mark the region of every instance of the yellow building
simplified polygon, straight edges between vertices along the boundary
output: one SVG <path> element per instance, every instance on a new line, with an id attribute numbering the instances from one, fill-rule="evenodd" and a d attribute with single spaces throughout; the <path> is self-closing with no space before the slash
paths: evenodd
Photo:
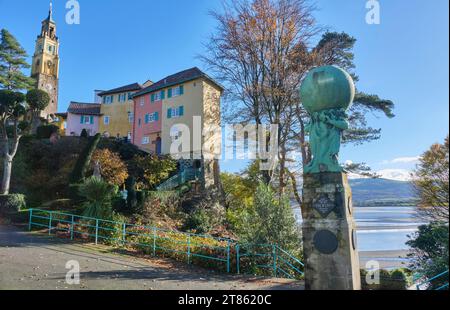
<path id="1" fill-rule="evenodd" d="M 127 138 L 131 140 L 133 131 L 134 111 L 134 103 L 132 97 L 132 95 L 146 86 L 150 85 L 151 81 L 147 81 L 143 86 L 137 83 L 135 83 L 117 88 L 106 91 L 100 92 L 97 94 L 100 98 L 101 102 L 101 112 L 102 116 L 99 123 L 99 132 L 105 136 L 114 137 Z"/>
<path id="2" fill-rule="evenodd" d="M 66 134 L 67 123 L 67 119 L 68 113 L 56 113 L 52 123 L 52 125 L 56 126 L 59 128 L 59 132 L 61 136 L 65 136 Z"/>

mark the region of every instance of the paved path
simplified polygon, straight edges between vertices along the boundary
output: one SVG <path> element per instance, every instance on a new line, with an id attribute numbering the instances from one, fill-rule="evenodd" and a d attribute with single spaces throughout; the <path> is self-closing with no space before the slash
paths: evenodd
<path id="1" fill-rule="evenodd" d="M 210 289 L 233 290 L 251 290 L 303 289 L 301 283 L 282 279 L 266 279 L 218 274 L 207 270 L 192 266 L 188 266 L 168 260 L 148 260 L 127 255 L 111 254 L 108 247 L 70 243 L 54 238 L 24 232 L 15 227 L 0 224 L 0 289 L 14 289 L 78 290 L 82 289 L 109 290 L 121 289 L 134 290 L 199 290 Z M 81 281 L 79 285 L 69 285 L 65 283 L 66 271 L 66 261 L 75 260 L 79 262 L 81 271 Z"/>

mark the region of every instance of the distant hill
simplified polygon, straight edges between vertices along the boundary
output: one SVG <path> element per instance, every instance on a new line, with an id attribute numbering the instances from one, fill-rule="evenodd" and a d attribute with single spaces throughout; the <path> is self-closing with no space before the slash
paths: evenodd
<path id="1" fill-rule="evenodd" d="M 352 188 L 353 198 L 354 203 L 359 206 L 382 205 L 390 205 L 394 204 L 399 205 L 414 205 L 417 200 L 417 197 L 411 182 L 398 181 L 385 179 L 351 179 L 349 181 Z"/>

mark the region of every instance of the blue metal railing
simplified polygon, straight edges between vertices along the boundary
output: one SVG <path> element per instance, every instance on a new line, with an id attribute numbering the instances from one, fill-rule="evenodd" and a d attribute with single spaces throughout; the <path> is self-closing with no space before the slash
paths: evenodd
<path id="1" fill-rule="evenodd" d="M 244 245 L 236 245 L 236 265 L 237 273 L 240 273 L 242 269 L 242 260 L 247 260 L 245 268 L 249 269 L 253 271 L 255 267 L 271 271 L 272 274 L 275 278 L 280 276 L 294 279 L 298 279 L 304 277 L 304 264 L 294 256 L 276 245 L 266 244 L 248 244 Z"/>
<path id="2" fill-rule="evenodd" d="M 48 211 L 37 209 L 29 209 L 29 231 L 34 227 L 39 227 L 47 229 L 50 236 L 52 232 L 63 233 L 72 240 L 78 238 L 94 240 L 97 245 L 101 241 L 107 241 L 119 244 L 123 246 L 130 245 L 149 252 L 155 256 L 159 253 L 171 253 L 172 255 L 184 255 L 189 265 L 194 258 L 199 258 L 222 263 L 225 267 L 226 271 L 230 273 L 230 252 L 233 241 L 228 239 L 196 234 L 185 233 L 146 226 L 130 224 L 76 215 L 53 211 Z"/>
<path id="3" fill-rule="evenodd" d="M 189 168 L 191 169 L 186 169 L 170 178 L 157 187 L 158 192 L 159 191 L 167 191 L 172 190 L 190 181 L 196 180 L 200 180 L 202 176 L 202 172 L 201 169 L 197 169 Z"/>
<path id="4" fill-rule="evenodd" d="M 416 285 L 416 289 L 421 291 L 421 287 L 425 285 L 429 285 L 433 283 L 432 282 L 436 280 L 441 279 L 445 276 L 447 276 L 448 279 L 449 270 L 448 270 L 439 274 Z M 435 289 L 433 290 L 441 290 L 448 289 L 449 285 L 448 280 L 447 283 L 446 283 Z"/>
<path id="5" fill-rule="evenodd" d="M 303 263 L 294 256 L 276 245 L 252 245 L 248 244 L 242 245 L 233 240 L 206 235 L 187 233 L 147 226 L 131 224 L 81 216 L 67 213 L 37 209 L 29 209 L 29 231 L 36 227 L 46 228 L 49 235 L 56 232 L 64 235 L 71 240 L 79 239 L 92 240 L 97 244 L 101 242 L 109 242 L 122 246 L 131 246 L 154 256 L 161 254 L 185 261 L 189 264 L 205 265 L 209 261 L 212 265 L 206 267 L 220 268 L 228 273 L 235 271 L 239 273 L 250 265 L 259 269 L 272 271 L 273 276 L 278 276 L 296 279 L 303 277 Z"/>

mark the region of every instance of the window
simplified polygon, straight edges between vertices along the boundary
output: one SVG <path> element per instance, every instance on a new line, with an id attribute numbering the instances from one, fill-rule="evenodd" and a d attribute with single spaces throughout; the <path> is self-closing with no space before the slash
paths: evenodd
<path id="1" fill-rule="evenodd" d="M 118 97 L 118 101 L 121 102 L 126 102 L 127 99 L 125 98 L 127 98 L 125 93 L 121 94 L 119 94 Z"/>
<path id="2" fill-rule="evenodd" d="M 109 125 L 110 123 L 110 116 L 104 116 L 104 123 L 105 125 Z"/>
<path id="3" fill-rule="evenodd" d="M 111 96 L 107 96 L 103 97 L 103 103 L 106 104 L 111 104 L 113 103 L 113 99 L 114 97 L 112 94 Z"/>
<path id="4" fill-rule="evenodd" d="M 145 135 L 142 139 L 141 144 L 144 145 L 148 144 L 150 143 L 150 139 L 149 137 L 145 137 Z"/>
<path id="5" fill-rule="evenodd" d="M 180 96 L 184 94 L 184 87 L 182 84 L 181 86 L 169 89 L 168 92 L 168 98 L 176 97 Z"/>
<path id="6" fill-rule="evenodd" d="M 163 89 L 162 91 L 155 93 L 151 94 L 151 102 L 163 100 L 165 99 L 165 92 Z"/>
<path id="7" fill-rule="evenodd" d="M 158 121 L 159 117 L 159 113 L 157 112 L 153 112 L 155 113 L 146 114 L 145 117 L 145 122 L 146 124 L 151 123 Z"/>
<path id="8" fill-rule="evenodd" d="M 128 100 L 131 100 L 134 93 L 129 92 L 127 95 Z"/>
<path id="9" fill-rule="evenodd" d="M 184 115 L 184 108 L 185 107 L 181 106 L 177 108 L 169 108 L 167 114 L 167 118 L 169 119 L 174 118 L 178 118 Z"/>
<path id="10" fill-rule="evenodd" d="M 145 102 L 145 97 L 140 97 L 140 105 L 143 106 L 144 106 Z"/>
<path id="11" fill-rule="evenodd" d="M 128 116 L 129 123 L 133 123 L 134 119 L 134 113 L 130 112 L 129 111 Z"/>
<path id="12" fill-rule="evenodd" d="M 88 124 L 93 125 L 94 123 L 94 116 L 81 116 L 80 120 L 80 124 L 86 125 Z"/>

